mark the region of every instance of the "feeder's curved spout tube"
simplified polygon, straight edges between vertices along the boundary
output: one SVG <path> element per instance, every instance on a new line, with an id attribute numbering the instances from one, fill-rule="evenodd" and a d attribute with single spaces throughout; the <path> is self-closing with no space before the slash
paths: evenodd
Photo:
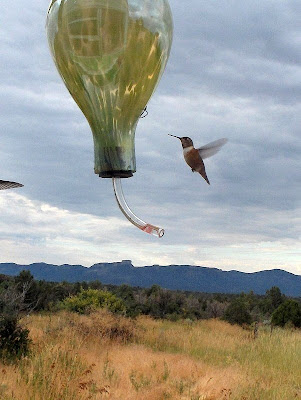
<path id="1" fill-rule="evenodd" d="M 147 223 L 138 218 L 131 210 L 127 204 L 122 189 L 121 178 L 113 177 L 112 180 L 114 192 L 118 205 L 120 209 L 127 219 L 134 225 L 143 231 L 147 233 L 151 234 L 160 238 L 164 236 L 164 229 L 158 227 Z"/>

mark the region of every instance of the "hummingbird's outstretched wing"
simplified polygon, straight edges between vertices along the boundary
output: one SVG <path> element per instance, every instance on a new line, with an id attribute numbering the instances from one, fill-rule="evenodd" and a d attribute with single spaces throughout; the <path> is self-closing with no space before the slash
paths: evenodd
<path id="1" fill-rule="evenodd" d="M 227 143 L 228 139 L 224 138 L 214 141 L 209 143 L 197 149 L 202 159 L 205 159 L 210 157 L 214 155 L 219 151 L 221 147 Z"/>
<path id="2" fill-rule="evenodd" d="M 0 180 L 0 190 L 11 189 L 9 188 L 23 187 L 23 184 L 22 184 L 15 182 Z"/>

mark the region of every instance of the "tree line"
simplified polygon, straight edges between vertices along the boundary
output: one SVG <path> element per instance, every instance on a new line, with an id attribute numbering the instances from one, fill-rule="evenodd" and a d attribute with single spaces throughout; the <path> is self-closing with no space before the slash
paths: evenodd
<path id="1" fill-rule="evenodd" d="M 288 298 L 282 294 L 278 287 L 273 287 L 262 297 L 251 292 L 238 294 L 214 294 L 193 292 L 175 291 L 164 289 L 157 285 L 147 288 L 132 287 L 124 284 L 120 286 L 104 285 L 99 281 L 71 283 L 67 282 L 58 283 L 35 280 L 29 271 L 23 271 L 15 277 L 0 275 L 0 360 L 9 362 L 28 354 L 30 347 L 29 331 L 19 323 L 23 315 L 35 312 L 55 312 L 63 309 L 84 314 L 104 307 L 113 313 L 135 318 L 140 315 L 148 315 L 154 318 L 167 319 L 173 321 L 181 319 L 196 320 L 214 318 L 221 318 L 233 324 L 249 326 L 255 321 L 254 337 L 257 330 L 258 322 L 267 323 L 276 326 L 295 328 L 301 328 L 301 299 Z"/>
<path id="2" fill-rule="evenodd" d="M 149 288 L 132 287 L 128 285 L 115 286 L 103 284 L 99 281 L 70 283 L 66 282 L 49 282 L 35 280 L 29 271 L 24 270 L 19 275 L 12 277 L 0 275 L 0 314 L 3 307 L 3 293 L 23 294 L 23 309 L 37 311 L 54 311 L 67 306 L 72 310 L 71 303 L 88 302 L 87 298 L 83 300 L 83 292 L 90 290 L 106 292 L 106 296 L 113 294 L 120 303 L 116 310 L 130 317 L 136 317 L 141 314 L 163 319 L 175 320 L 182 319 L 188 319 L 192 320 L 214 318 L 222 318 L 229 322 L 242 325 L 254 322 L 270 322 L 275 325 L 284 326 L 288 324 L 297 327 L 301 327 L 301 299 L 287 298 L 278 287 L 273 287 L 267 291 L 265 295 L 257 295 L 252 292 L 236 294 L 215 294 L 166 290 L 155 284 Z M 98 300 L 90 292 L 94 308 Z M 81 309 L 85 310 L 84 304 Z"/>

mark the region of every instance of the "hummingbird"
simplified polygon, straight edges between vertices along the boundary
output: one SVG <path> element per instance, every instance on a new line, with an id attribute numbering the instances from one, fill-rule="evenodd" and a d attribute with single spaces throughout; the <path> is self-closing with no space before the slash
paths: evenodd
<path id="1" fill-rule="evenodd" d="M 173 135 L 169 134 L 169 136 L 175 137 L 181 140 L 182 145 L 184 158 L 186 162 L 191 168 L 192 172 L 198 172 L 206 181 L 210 186 L 210 183 L 206 173 L 205 166 L 203 160 L 212 156 L 217 153 L 220 149 L 228 140 L 225 138 L 219 139 L 215 141 L 209 143 L 199 148 L 194 148 L 193 141 L 188 137 L 180 137 Z"/>
<path id="2" fill-rule="evenodd" d="M 10 189 L 11 188 L 22 187 L 25 185 L 16 182 L 0 180 L 0 190 Z"/>

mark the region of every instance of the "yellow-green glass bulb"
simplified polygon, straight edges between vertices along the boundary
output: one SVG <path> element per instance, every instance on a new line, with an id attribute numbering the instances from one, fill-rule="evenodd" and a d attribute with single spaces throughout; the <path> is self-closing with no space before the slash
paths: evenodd
<path id="1" fill-rule="evenodd" d="M 49 8 L 46 27 L 49 44 L 56 66 L 66 86 L 88 121 L 93 134 L 95 158 L 95 173 L 103 177 L 127 177 L 132 175 L 136 170 L 134 138 L 137 121 L 155 89 L 167 62 L 172 40 L 172 16 L 167 0 L 53 0 Z"/>

